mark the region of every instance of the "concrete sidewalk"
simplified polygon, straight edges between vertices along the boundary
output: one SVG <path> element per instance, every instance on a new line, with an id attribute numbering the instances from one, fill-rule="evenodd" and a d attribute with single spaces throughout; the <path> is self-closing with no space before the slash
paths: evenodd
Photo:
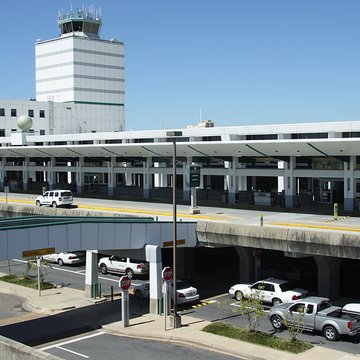
<path id="1" fill-rule="evenodd" d="M 178 343 L 200 347 L 206 349 L 233 355 L 248 359 L 287 360 L 297 359 L 298 360 L 316 360 L 320 359 L 333 360 L 360 360 L 360 355 L 355 355 L 333 350 L 318 346 L 304 353 L 296 355 L 223 337 L 203 332 L 202 328 L 208 324 L 208 321 L 201 320 L 188 316 L 182 316 L 182 327 L 173 330 L 168 322 L 166 332 L 164 318 L 157 315 L 147 314 L 136 318 L 130 319 L 130 326 L 125 328 L 122 326 L 122 322 L 116 322 L 104 326 L 103 329 L 108 332 L 114 334 L 143 338 L 147 338 L 166 341 L 173 341 Z M 0 293 L 4 293 L 13 294 L 24 298 L 26 309 L 36 312 L 39 316 L 53 314 L 85 306 L 91 305 L 103 299 L 95 300 L 85 298 L 83 291 L 71 289 L 66 287 L 58 289 L 44 290 L 39 298 L 37 290 L 24 287 L 3 282 L 0 282 Z M 16 316 L 11 320 L 16 323 Z"/>

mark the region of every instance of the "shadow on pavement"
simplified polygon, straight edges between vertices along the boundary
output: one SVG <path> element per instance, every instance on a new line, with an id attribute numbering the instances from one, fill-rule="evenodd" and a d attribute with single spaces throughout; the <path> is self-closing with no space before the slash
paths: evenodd
<path id="1" fill-rule="evenodd" d="M 34 346 L 58 340 L 63 338 L 77 335 L 98 329 L 104 325 L 119 321 L 121 320 L 121 300 L 115 300 L 117 301 L 100 303 L 72 310 L 67 311 L 57 314 L 0 327 L 0 335 L 30 346 Z M 138 300 L 134 298 L 130 298 L 130 319 L 138 317 L 148 312 L 148 308 L 142 300 Z"/>

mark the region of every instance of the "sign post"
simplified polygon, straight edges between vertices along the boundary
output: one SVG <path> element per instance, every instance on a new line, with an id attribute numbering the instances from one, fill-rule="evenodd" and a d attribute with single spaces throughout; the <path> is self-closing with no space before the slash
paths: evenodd
<path id="1" fill-rule="evenodd" d="M 189 211 L 189 213 L 196 214 L 200 213 L 200 209 L 197 207 L 196 200 L 196 187 L 200 186 L 200 171 L 201 167 L 197 165 L 190 165 L 189 168 L 189 186 L 191 190 L 191 205 Z"/>
<path id="2" fill-rule="evenodd" d="M 163 284 L 162 290 L 164 298 L 163 302 L 164 304 L 164 316 L 165 332 L 167 329 L 167 319 L 169 312 L 170 303 L 171 303 L 169 295 L 170 283 L 173 278 L 173 271 L 171 267 L 165 267 L 162 272 Z"/>
<path id="3" fill-rule="evenodd" d="M 131 278 L 126 275 L 120 278 L 119 282 L 119 286 L 122 292 L 122 324 L 124 328 L 129 326 L 129 294 L 128 289 L 130 288 L 131 284 Z"/>

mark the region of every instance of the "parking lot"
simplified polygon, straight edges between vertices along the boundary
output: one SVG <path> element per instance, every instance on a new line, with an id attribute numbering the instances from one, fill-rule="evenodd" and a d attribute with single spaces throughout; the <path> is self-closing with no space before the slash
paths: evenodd
<path id="1" fill-rule="evenodd" d="M 238 302 L 227 293 L 227 291 L 213 295 L 209 297 L 202 295 L 210 292 L 201 290 L 210 286 L 208 283 L 198 288 L 200 295 L 200 301 L 194 305 L 179 306 L 179 315 L 189 315 L 193 317 L 210 321 L 222 321 L 233 325 L 242 327 L 247 326 L 246 317 L 240 314 Z M 59 266 L 55 264 L 50 268 L 46 269 L 46 280 L 76 289 L 84 289 L 85 266 Z M 299 337 L 314 344 L 357 354 L 359 352 L 360 336 L 350 337 L 344 337 L 340 341 L 334 342 L 326 341 L 320 333 L 316 333 L 305 332 Z M 119 275 L 109 274 L 104 275 L 99 272 L 99 281 L 100 279 L 103 294 L 110 294 L 112 287 L 115 294 L 119 292 L 118 282 L 119 280 Z M 148 299 L 140 299 L 130 296 L 130 311 L 136 314 L 148 312 Z M 275 333 L 267 317 L 267 313 L 270 307 L 266 304 L 264 307 L 265 315 L 260 322 L 260 330 L 273 334 Z M 23 274 L 25 270 L 25 265 L 23 261 L 17 260 L 11 260 L 10 265 L 11 273 Z M 0 261 L 0 271 L 4 273 L 8 271 L 8 261 Z M 133 279 L 133 284 L 140 284 L 148 280 L 146 277 Z M 277 336 L 289 336 L 286 331 L 280 333 L 276 333 Z M 117 297 L 114 301 L 119 301 Z"/>

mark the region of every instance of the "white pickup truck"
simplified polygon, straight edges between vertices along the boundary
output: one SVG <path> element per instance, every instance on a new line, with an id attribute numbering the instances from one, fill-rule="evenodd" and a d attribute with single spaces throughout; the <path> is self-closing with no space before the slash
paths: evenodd
<path id="1" fill-rule="evenodd" d="M 283 303 L 272 307 L 269 314 L 269 319 L 274 329 L 281 330 L 286 324 L 291 325 L 300 321 L 304 330 L 317 331 L 321 331 L 324 337 L 330 341 L 335 341 L 342 335 L 346 335 L 353 336 L 360 333 L 360 304 L 346 304 L 343 308 L 332 305 L 329 299 L 322 297 L 311 296 L 292 303 Z"/>

